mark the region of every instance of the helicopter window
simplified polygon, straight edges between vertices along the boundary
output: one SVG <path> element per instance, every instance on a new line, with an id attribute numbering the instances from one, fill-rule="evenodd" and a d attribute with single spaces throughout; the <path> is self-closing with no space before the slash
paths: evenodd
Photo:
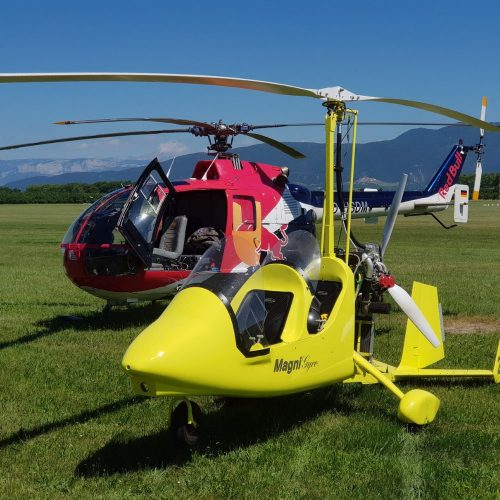
<path id="1" fill-rule="evenodd" d="M 136 255 L 128 248 L 123 246 L 121 247 L 116 246 L 105 248 L 85 248 L 85 270 L 88 275 L 95 276 L 118 276 L 133 275 L 137 273 L 140 267 L 140 262 Z"/>
<path id="2" fill-rule="evenodd" d="M 233 229 L 239 231 L 255 231 L 255 204 L 253 198 L 245 196 L 234 195 L 233 200 Z"/>
<path id="3" fill-rule="evenodd" d="M 131 206 L 128 216 L 129 220 L 133 221 L 135 227 L 146 242 L 152 241 L 154 228 L 157 216 L 161 205 L 168 193 L 163 187 L 159 185 L 159 181 L 154 178 L 153 173 L 151 173 L 140 189 L 135 195 L 135 200 Z"/>
<path id="4" fill-rule="evenodd" d="M 259 344 L 264 347 L 281 342 L 281 336 L 292 301 L 293 294 L 289 292 L 282 292 L 258 290 L 253 290 L 246 295 L 236 315 L 239 333 L 239 337 L 238 342 L 245 351 L 250 351 L 255 344 Z"/>

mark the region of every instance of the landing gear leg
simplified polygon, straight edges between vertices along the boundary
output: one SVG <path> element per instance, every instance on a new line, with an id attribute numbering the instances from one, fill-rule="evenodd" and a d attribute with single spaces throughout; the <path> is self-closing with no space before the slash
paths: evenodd
<path id="1" fill-rule="evenodd" d="M 405 394 L 388 378 L 358 353 L 354 351 L 354 361 L 357 366 L 363 370 L 369 373 L 394 394 L 400 401 L 398 409 L 398 418 L 405 423 L 416 424 L 421 426 L 433 422 L 439 408 L 440 402 L 438 398 L 429 392 L 418 389 L 414 389 L 409 391 Z"/>
<path id="2" fill-rule="evenodd" d="M 183 399 L 174 409 L 171 416 L 171 430 L 176 440 L 183 444 L 190 446 L 195 446 L 199 439 L 199 429 L 201 414 L 201 410 L 197 403 L 187 399 Z"/>

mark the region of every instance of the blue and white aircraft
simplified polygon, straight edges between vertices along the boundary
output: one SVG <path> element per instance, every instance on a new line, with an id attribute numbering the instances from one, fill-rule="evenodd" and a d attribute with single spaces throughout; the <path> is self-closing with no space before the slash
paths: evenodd
<path id="1" fill-rule="evenodd" d="M 468 152 L 475 149 L 460 143 L 453 146 L 450 152 L 425 189 L 420 191 L 405 191 L 402 200 L 398 213 L 406 215 L 431 215 L 435 212 L 443 211 L 453 204 L 455 208 L 454 218 L 455 222 L 466 223 L 468 216 L 468 205 L 469 189 L 467 185 L 461 185 L 457 183 Z M 377 222 L 378 216 L 387 216 L 395 191 L 380 191 L 371 189 L 353 192 L 352 211 L 352 218 L 365 218 L 367 222 Z M 316 215 L 317 219 L 321 220 L 323 212 L 324 191 L 312 191 L 302 185 L 294 184 L 289 184 L 289 190 L 305 211 L 312 209 Z M 335 218 L 341 219 L 341 211 L 337 193 L 336 193 L 334 206 Z"/>

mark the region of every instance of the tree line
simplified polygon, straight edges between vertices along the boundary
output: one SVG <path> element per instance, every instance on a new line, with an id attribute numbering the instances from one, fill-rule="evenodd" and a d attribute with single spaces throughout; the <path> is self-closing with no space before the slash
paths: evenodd
<path id="1" fill-rule="evenodd" d="M 480 199 L 496 200 L 500 199 L 500 173 L 490 173 L 482 175 L 480 190 Z M 473 188 L 474 184 L 475 174 L 461 174 L 459 182 L 468 185 L 472 197 Z"/>
<path id="2" fill-rule="evenodd" d="M 102 181 L 91 184 L 80 183 L 60 184 L 49 184 L 28 186 L 25 191 L 0 186 L 0 204 L 21 204 L 34 203 L 38 204 L 55 203 L 92 203 L 104 195 L 118 188 L 131 183 L 130 181 L 118 181 L 106 182 Z"/>
<path id="3" fill-rule="evenodd" d="M 0 186 L 0 204 L 16 204 L 39 203 L 43 204 L 50 203 L 92 203 L 104 195 L 118 188 L 131 183 L 130 181 L 116 181 L 106 182 L 102 181 L 91 184 L 82 183 L 34 185 L 29 187 L 24 191 L 16 189 Z M 480 195 L 480 199 L 500 199 L 500 173 L 489 173 L 482 176 Z M 475 174 L 466 174 L 460 176 L 460 183 L 469 185 L 470 191 L 472 194 Z"/>

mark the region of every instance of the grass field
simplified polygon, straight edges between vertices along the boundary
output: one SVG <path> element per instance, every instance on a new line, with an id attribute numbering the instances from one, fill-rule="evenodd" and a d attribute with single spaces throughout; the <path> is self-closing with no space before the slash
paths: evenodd
<path id="1" fill-rule="evenodd" d="M 73 286 L 64 275 L 58 245 L 68 225 L 84 207 L 73 205 L 0 206 L 0 498 L 269 498 L 483 498 L 500 499 L 500 387 L 489 383 L 453 382 L 420 382 L 442 400 L 436 422 L 418 432 L 407 428 L 396 419 L 397 402 L 388 391 L 378 386 L 337 386 L 295 396 L 230 404 L 206 398 L 199 401 L 205 413 L 203 436 L 199 448 L 191 452 L 176 445 L 167 433 L 169 400 L 135 399 L 119 361 L 131 340 L 162 311 L 164 305 L 142 305 L 101 314 L 103 303 Z M 438 285 L 445 315 L 447 357 L 439 366 L 491 368 L 500 332 L 500 206 L 471 205 L 469 225 L 445 232 L 430 218 L 399 219 L 385 260 L 401 285 L 410 290 L 412 279 Z M 398 360 L 404 328 L 403 316 L 397 313 L 381 321 L 376 353 L 391 363 Z M 355 224 L 360 240 L 378 241 L 383 227 Z M 68 315 L 83 318 L 78 321 L 67 319 Z M 404 390 L 417 386 L 405 383 Z"/>

